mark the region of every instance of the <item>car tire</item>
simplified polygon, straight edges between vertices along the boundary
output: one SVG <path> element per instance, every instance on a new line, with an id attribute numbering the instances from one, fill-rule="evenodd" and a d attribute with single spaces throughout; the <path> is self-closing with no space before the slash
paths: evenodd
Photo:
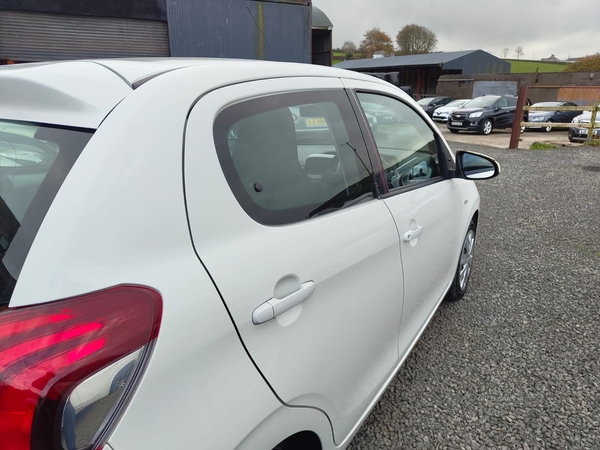
<path id="1" fill-rule="evenodd" d="M 450 129 L 449 127 L 450 132 L 455 134 L 459 133 L 459 130 L 455 129 Z"/>
<path id="2" fill-rule="evenodd" d="M 572 130 L 573 129 L 569 129 L 568 134 L 568 138 L 570 142 L 575 142 L 574 138 L 574 134 Z"/>
<path id="3" fill-rule="evenodd" d="M 469 279 L 472 268 L 474 247 L 475 243 L 476 231 L 474 222 L 471 221 L 461 247 L 457 268 L 453 282 L 446 296 L 446 300 L 451 301 L 456 301 L 462 298 L 467 291 Z"/>
<path id="4" fill-rule="evenodd" d="M 491 120 L 489 119 L 484 119 L 481 124 L 480 129 L 480 133 L 484 135 L 488 135 L 492 132 L 493 128 L 493 124 Z"/>
<path id="5" fill-rule="evenodd" d="M 551 132 L 552 131 L 552 127 L 550 126 L 546 126 L 548 127 L 544 127 L 543 130 L 543 131 L 547 132 Z"/>

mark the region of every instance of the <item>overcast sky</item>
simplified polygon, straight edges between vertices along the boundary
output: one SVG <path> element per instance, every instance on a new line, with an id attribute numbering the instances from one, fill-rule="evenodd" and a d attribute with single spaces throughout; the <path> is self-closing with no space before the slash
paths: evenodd
<path id="1" fill-rule="evenodd" d="M 503 48 L 509 48 L 508 58 L 516 58 L 514 51 L 520 45 L 524 51 L 523 59 L 541 59 L 554 54 L 561 60 L 600 52 L 600 5 L 598 0 L 476 0 L 467 2 L 438 0 L 313 0 L 313 5 L 321 9 L 333 23 L 333 45 L 340 48 L 345 40 L 352 40 L 358 47 L 366 31 L 376 26 L 390 35 L 396 46 L 395 37 L 403 26 L 413 23 L 427 27 L 435 33 L 438 39 L 437 51 L 452 51 L 481 49 L 500 57 Z"/>

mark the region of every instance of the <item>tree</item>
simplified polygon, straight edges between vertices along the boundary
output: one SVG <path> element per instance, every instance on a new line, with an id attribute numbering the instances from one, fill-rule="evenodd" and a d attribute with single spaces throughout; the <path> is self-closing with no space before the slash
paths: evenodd
<path id="1" fill-rule="evenodd" d="M 393 45 L 392 40 L 388 34 L 382 31 L 377 27 L 366 32 L 360 46 L 361 51 L 366 54 L 366 58 L 371 58 L 375 52 L 381 51 L 385 54 L 393 53 Z"/>
<path id="2" fill-rule="evenodd" d="M 501 53 L 504 59 L 506 59 L 509 52 L 509 49 L 508 48 L 504 48 Z"/>
<path id="3" fill-rule="evenodd" d="M 396 37 L 396 42 L 400 50 L 399 55 L 408 55 L 430 53 L 436 48 L 438 42 L 435 33 L 425 27 L 415 24 L 411 24 L 403 27 L 398 33 Z"/>
<path id="4" fill-rule="evenodd" d="M 522 47 L 520 46 L 515 49 L 515 53 L 517 57 L 517 59 L 520 59 L 520 55 L 521 57 L 524 53 L 524 51 Z"/>
<path id="5" fill-rule="evenodd" d="M 344 53 L 348 54 L 350 53 L 351 54 L 356 53 L 357 49 L 356 45 L 351 41 L 345 41 L 342 46 L 341 49 Z"/>
<path id="6" fill-rule="evenodd" d="M 590 55 L 582 58 L 578 61 L 567 65 L 565 71 L 572 72 L 593 72 L 600 71 L 600 53 L 596 53 L 595 55 Z"/>

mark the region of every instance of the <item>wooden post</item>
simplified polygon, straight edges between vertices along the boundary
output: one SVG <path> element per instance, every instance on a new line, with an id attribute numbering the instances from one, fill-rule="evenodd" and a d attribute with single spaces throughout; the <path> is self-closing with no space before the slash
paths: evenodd
<path id="1" fill-rule="evenodd" d="M 528 86 L 520 86 L 519 90 L 517 104 L 513 123 L 511 136 L 509 145 L 509 149 L 514 149 L 518 148 L 519 136 L 520 138 L 521 123 L 523 119 L 523 108 L 526 104 L 528 92 Z"/>
<path id="2" fill-rule="evenodd" d="M 594 108 L 591 113 L 590 126 L 589 130 L 588 128 L 588 133 L 586 143 L 588 145 L 590 145 L 593 138 L 593 133 L 596 122 L 598 106 L 599 106 L 599 102 L 594 103 Z"/>

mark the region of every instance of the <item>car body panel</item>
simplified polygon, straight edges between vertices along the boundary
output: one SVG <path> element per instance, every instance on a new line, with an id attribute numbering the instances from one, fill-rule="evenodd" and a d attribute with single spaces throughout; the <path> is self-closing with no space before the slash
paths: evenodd
<path id="1" fill-rule="evenodd" d="M 101 124 L 68 175 L 46 215 L 25 261 L 10 303 L 11 307 L 39 304 L 127 283 L 154 287 L 163 298 L 162 324 L 149 364 L 132 399 L 108 442 L 116 450 L 208 447 L 249 449 L 271 448 L 294 431 L 311 430 L 318 434 L 324 449 L 344 448 L 387 386 L 437 308 L 449 284 L 435 279 L 438 296 L 420 316 L 423 323 L 410 325 L 416 334 L 403 340 L 399 335 L 409 327 L 402 318 L 402 258 L 412 263 L 422 257 L 402 249 L 398 230 L 390 212 L 397 199 L 374 199 L 301 223 L 272 227 L 255 223 L 240 207 L 225 180 L 210 137 L 217 109 L 233 101 L 285 90 L 362 87 L 412 102 L 406 94 L 385 82 L 353 72 L 305 65 L 254 62 L 185 60 L 165 63 L 123 61 L 120 75 L 118 62 L 99 61 L 89 74 L 95 97 L 107 96 L 103 107 L 66 107 L 63 115 L 50 116 L 43 94 L 22 116 L 10 116 L 11 108 L 0 105 L 0 117 L 90 127 Z M 480 203 L 476 188 L 471 181 L 450 179 L 400 195 L 414 206 L 403 204 L 397 217 L 414 217 L 432 224 L 430 237 L 440 235 L 439 225 L 429 214 L 430 206 L 454 193 L 464 200 L 450 215 L 460 219 L 451 235 L 463 233 Z M 315 295 L 280 318 L 257 327 L 251 323 L 252 306 L 271 298 L 278 279 L 291 274 L 316 283 Z M 415 287 L 433 283 L 429 274 L 413 271 Z M 57 62 L 54 73 L 69 72 L 70 67 Z M 145 77 L 149 79 L 134 90 L 127 85 Z M 435 126 L 423 111 L 415 110 L 431 127 Z M 45 86 L 50 99 L 57 88 Z M 413 250 L 426 247 L 421 238 Z M 169 433 L 146 432 L 167 429 Z"/>
<path id="2" fill-rule="evenodd" d="M 96 129 L 106 115 L 125 97 L 132 92 L 131 87 L 115 74 L 92 62 L 76 61 L 50 64 L 13 65 L 0 68 L 0 118 L 10 118 L 14 120 L 28 121 Z"/>
<path id="3" fill-rule="evenodd" d="M 184 203 L 181 166 L 183 133 L 186 116 L 199 94 L 196 77 L 174 72 L 163 80 L 157 79 L 127 97 L 105 120 L 75 164 L 51 206 L 38 232 L 22 270 L 10 303 L 11 307 L 30 305 L 78 295 L 125 283 L 153 286 L 163 297 L 163 314 L 160 332 L 149 365 L 131 402 L 109 441 L 116 448 L 193 448 L 201 441 L 210 448 L 235 448 L 264 420 L 282 407 L 246 354 L 219 296 L 191 244 Z M 223 434 L 214 434 L 214 423 L 235 423 L 236 427 Z M 162 429 L 181 430 L 173 433 L 140 433 L 140 429 Z M 329 425 L 326 415 L 321 414 L 320 430 Z M 200 400 L 209 407 L 198 408 Z M 172 113 L 165 117 L 165 108 Z"/>
<path id="4" fill-rule="evenodd" d="M 205 142 L 203 136 L 212 133 L 212 118 L 227 105 L 242 98 L 257 97 L 284 91 L 344 88 L 339 79 L 304 78 L 263 81 L 241 84 L 214 91 L 199 101 L 190 115 L 186 135 L 186 196 L 188 200 L 190 223 L 196 249 L 219 288 L 250 354 L 279 397 L 287 404 L 318 407 L 330 417 L 337 443 L 344 440 L 398 360 L 398 330 L 402 309 L 402 283 L 397 231 L 384 203 L 375 199 L 309 220 L 275 227 L 262 225 L 250 218 L 236 200 L 223 175 L 213 143 Z M 253 325 L 252 315 L 255 308 L 275 296 L 276 287 L 284 278 L 296 278 L 300 283 L 315 282 L 316 290 L 306 301 L 275 319 L 261 325 Z M 257 260 L 255 256 L 269 249 L 277 249 L 277 257 Z M 225 218 L 212 212 L 215 204 L 230 214 Z M 213 194 L 208 197 L 202 188 L 205 183 L 212 186 Z M 369 332 L 357 332 L 374 323 L 379 324 Z M 315 341 L 320 343 L 319 352 L 313 351 Z M 367 371 L 363 361 L 369 361 Z"/>

